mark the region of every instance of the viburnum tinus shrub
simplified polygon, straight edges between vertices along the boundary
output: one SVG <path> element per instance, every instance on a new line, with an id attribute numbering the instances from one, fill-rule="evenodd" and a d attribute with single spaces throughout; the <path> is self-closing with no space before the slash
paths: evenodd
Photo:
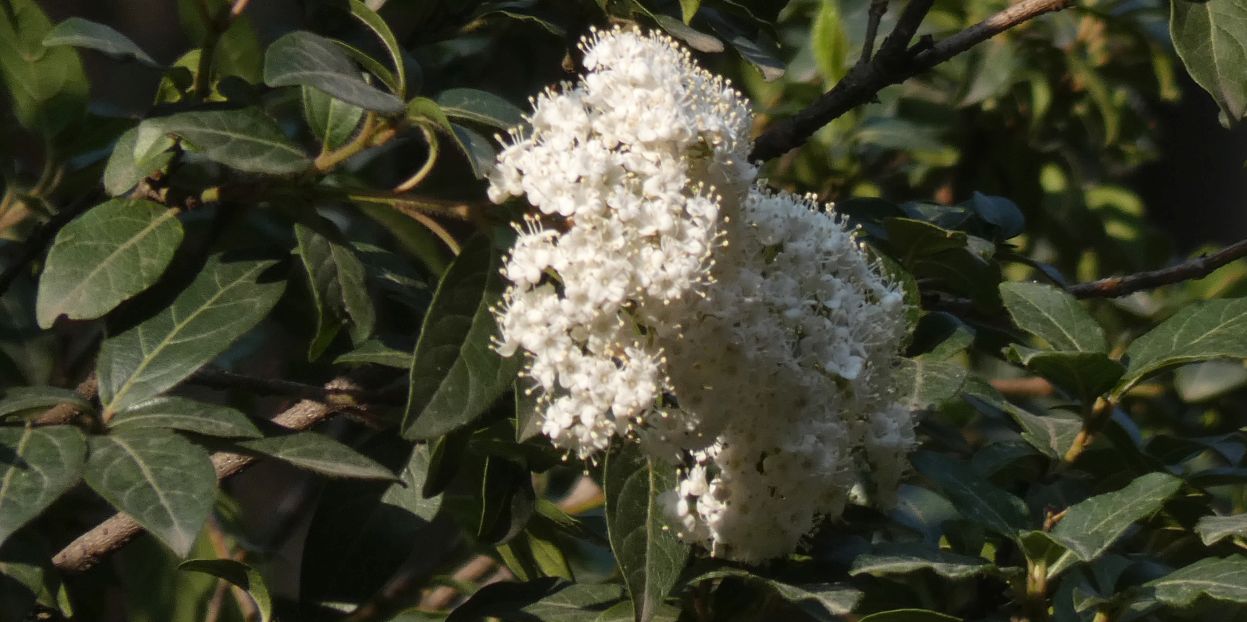
<path id="1" fill-rule="evenodd" d="M 1247 15 L 1238 0 L 693 1 L 485 0 L 130 3 L 89 8 L 66 2 L 0 1 L 0 238 L 0 620 L 220 621 L 521 620 L 975 622 L 1234 620 L 1244 617 L 1247 351 L 1247 243 L 1183 258 L 1147 214 L 1157 201 L 1138 166 L 1160 156 L 1166 183 L 1178 189 L 1190 161 L 1209 173 L 1189 202 L 1202 222 L 1225 131 L 1188 122 L 1207 103 L 1192 84 L 1178 108 L 1180 66 L 1214 98 L 1227 124 L 1245 116 L 1240 66 Z"/>

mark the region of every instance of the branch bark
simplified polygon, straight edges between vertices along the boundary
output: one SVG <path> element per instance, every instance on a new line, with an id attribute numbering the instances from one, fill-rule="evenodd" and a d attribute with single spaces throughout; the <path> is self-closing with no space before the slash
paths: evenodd
<path id="1" fill-rule="evenodd" d="M 1115 298 L 1124 296 L 1140 291 L 1183 281 L 1203 278 L 1221 267 L 1247 256 L 1247 240 L 1242 240 L 1210 255 L 1206 255 L 1163 269 L 1107 278 L 1071 286 L 1068 291 L 1078 298 Z"/>
<path id="2" fill-rule="evenodd" d="M 67 573 L 79 573 L 90 569 L 110 554 L 120 549 L 143 532 L 143 528 L 131 517 L 123 513 L 117 513 L 77 538 L 53 557 L 53 564 L 59 571 Z M 274 423 L 293 430 L 305 430 L 337 412 L 343 407 L 314 400 L 303 400 L 272 418 Z M 219 481 L 229 478 L 253 464 L 258 459 L 254 456 L 223 452 L 219 452 L 212 455 L 212 462 Z M 344 376 L 336 378 L 325 385 L 324 389 L 329 392 L 357 392 L 361 389 L 353 379 Z"/>
<path id="3" fill-rule="evenodd" d="M 859 63 L 834 87 L 809 106 L 789 118 L 774 122 L 757 138 L 750 159 L 756 161 L 769 160 L 801 145 L 817 130 L 849 111 L 872 100 L 880 90 L 928 70 L 996 35 L 1044 14 L 1062 10 L 1072 5 L 1074 0 L 1020 0 L 1006 9 L 973 26 L 932 45 L 921 44 L 905 48 L 916 29 L 916 23 L 908 38 L 900 27 L 909 23 L 903 15 L 898 21 L 898 28 L 881 47 L 879 54 L 866 63 Z M 906 12 L 915 14 L 923 9 L 924 0 L 916 0 L 906 6 Z M 895 52 L 886 53 L 891 43 Z M 903 44 L 892 43 L 905 38 Z"/>

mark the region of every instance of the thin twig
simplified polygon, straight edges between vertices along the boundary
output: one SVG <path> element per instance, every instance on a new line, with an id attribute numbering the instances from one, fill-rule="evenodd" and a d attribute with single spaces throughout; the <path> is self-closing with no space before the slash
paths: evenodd
<path id="1" fill-rule="evenodd" d="M 69 573 L 84 572 L 97 564 L 107 556 L 123 547 L 143 532 L 142 526 L 127 514 L 117 513 L 77 538 L 53 557 L 53 563 L 59 571 Z M 303 400 L 273 418 L 273 423 L 292 430 L 304 430 L 338 412 L 341 407 L 314 400 Z M 254 456 L 224 452 L 219 452 L 212 455 L 212 461 L 218 480 L 227 479 L 251 465 L 258 459 Z M 349 377 L 339 377 L 325 385 L 325 391 L 360 391 L 360 386 Z"/>
<path id="2" fill-rule="evenodd" d="M 872 0 L 868 14 L 868 19 L 865 39 L 862 52 L 858 62 L 859 65 L 869 63 L 873 55 L 875 43 L 879 26 L 882 19 L 888 8 L 888 0 Z"/>
<path id="3" fill-rule="evenodd" d="M 62 403 L 48 409 L 36 417 L 33 421 L 34 425 L 41 426 L 66 424 L 72 421 L 81 411 L 79 407 L 70 403 Z M 95 399 L 98 394 L 98 382 L 96 374 L 93 372 L 75 388 L 75 393 L 82 399 L 89 402 Z"/>
<path id="4" fill-rule="evenodd" d="M 793 116 L 773 123 L 757 138 L 750 159 L 757 161 L 769 160 L 801 145 L 817 130 L 850 110 L 873 100 L 878 92 L 887 86 L 900 83 L 937 65 L 1000 33 L 1047 13 L 1062 10 L 1072 5 L 1072 0 L 1022 0 L 1008 8 L 938 43 L 901 49 L 898 43 L 891 43 L 892 49 L 900 49 L 898 53 L 884 53 L 890 45 L 887 39 L 870 62 L 857 65 L 839 83 L 813 103 Z M 898 29 L 904 24 L 907 30 L 895 30 L 888 40 L 907 44 L 918 27 L 903 18 L 898 21 Z M 905 7 L 908 14 L 917 14 L 925 0 L 916 0 Z"/>
<path id="5" fill-rule="evenodd" d="M 1199 279 L 1232 262 L 1247 256 L 1247 240 L 1242 240 L 1210 255 L 1206 255 L 1163 269 L 1107 278 L 1071 286 L 1068 291 L 1079 298 L 1114 298 L 1128 295 L 1139 291 L 1189 280 Z"/>
<path id="6" fill-rule="evenodd" d="M 879 53 L 875 58 L 884 64 L 889 64 L 904 60 L 906 50 L 926 16 L 931 10 L 934 0 L 910 0 L 906 5 L 898 18 L 893 30 L 880 46 Z"/>

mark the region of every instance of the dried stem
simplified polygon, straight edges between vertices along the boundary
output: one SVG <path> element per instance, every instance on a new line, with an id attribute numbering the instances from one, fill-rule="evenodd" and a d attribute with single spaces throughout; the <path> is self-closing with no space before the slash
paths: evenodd
<path id="1" fill-rule="evenodd" d="M 862 52 L 858 62 L 859 65 L 869 63 L 873 55 L 875 42 L 879 26 L 882 19 L 887 10 L 888 0 L 872 0 L 869 10 L 865 39 Z"/>
<path id="2" fill-rule="evenodd" d="M 107 556 L 123 547 L 143 532 L 143 528 L 132 518 L 122 513 L 117 513 L 77 538 L 53 557 L 53 563 L 59 571 L 69 573 L 84 572 L 97 564 Z M 273 418 L 273 423 L 292 430 L 305 430 L 341 410 L 340 406 L 312 400 L 302 400 Z M 256 462 L 256 456 L 219 452 L 211 457 L 218 480 L 223 480 L 236 474 Z M 327 392 L 357 392 L 362 389 L 349 377 L 339 377 L 323 386 Z"/>

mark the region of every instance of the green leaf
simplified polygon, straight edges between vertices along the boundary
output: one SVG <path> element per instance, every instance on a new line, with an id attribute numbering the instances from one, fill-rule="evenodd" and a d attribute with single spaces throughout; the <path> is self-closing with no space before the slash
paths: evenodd
<path id="1" fill-rule="evenodd" d="M 211 512 L 215 497 L 216 475 L 207 452 L 174 433 L 160 430 L 133 430 L 92 437 L 84 477 L 89 486 L 118 509 L 128 514 L 180 556 L 186 555 Z"/>
<path id="2" fill-rule="evenodd" d="M 1134 523 L 1158 511 L 1166 500 L 1180 489 L 1182 480 L 1164 473 L 1150 473 L 1136 479 L 1121 490 L 1092 497 L 1068 508 L 1066 515 L 1057 524 L 1051 533 L 1052 538 L 1067 548 L 1082 561 L 1089 562 L 1100 556 Z"/>
<path id="3" fill-rule="evenodd" d="M 1025 218 L 1019 207 L 1012 201 L 1003 197 L 985 195 L 976 191 L 970 200 L 963 205 L 974 211 L 980 219 L 995 228 L 998 239 L 1007 240 L 1022 234 L 1025 230 Z"/>
<path id="4" fill-rule="evenodd" d="M 1000 283 L 1000 294 L 1007 310 L 1018 328 L 1041 338 L 1057 350 L 1088 352 L 1106 352 L 1108 347 L 1103 330 L 1081 306 L 1074 297 L 1052 286 L 1038 283 L 1013 283 Z"/>
<path id="5" fill-rule="evenodd" d="M 402 369 L 410 369 L 412 362 L 412 354 L 411 349 L 399 349 L 386 344 L 382 339 L 372 339 L 359 345 L 356 349 L 338 356 L 334 360 L 334 365 L 353 364 L 373 364 Z"/>
<path id="6" fill-rule="evenodd" d="M 912 409 L 921 409 L 934 406 L 953 398 L 959 393 L 965 382 L 967 375 L 966 369 L 960 365 L 926 358 L 914 359 L 901 359 L 897 373 L 897 377 L 909 382 L 908 386 L 898 387 L 901 402 Z"/>
<path id="7" fill-rule="evenodd" d="M 965 518 L 978 523 L 990 530 L 1011 539 L 1015 538 L 1019 530 L 1026 528 L 1029 522 L 1027 507 L 1021 499 L 999 488 L 981 476 L 966 464 L 939 454 L 923 451 L 913 455 L 911 462 L 918 472 L 936 482 Z"/>
<path id="8" fill-rule="evenodd" d="M 313 299 L 317 307 L 317 333 L 309 348 L 308 360 L 316 360 L 329 345 L 346 319 L 350 319 L 352 340 L 358 344 L 370 336 L 375 325 L 375 311 L 367 287 L 364 266 L 334 225 L 326 220 L 319 218 L 314 227 L 296 222 L 294 229 L 297 242 L 296 251 L 308 276 Z"/>
<path id="9" fill-rule="evenodd" d="M 92 208 L 59 231 L 48 254 L 39 283 L 36 311 L 39 326 L 49 328 L 62 314 L 71 319 L 94 319 L 104 315 L 121 303 L 153 285 L 169 265 L 182 240 L 183 230 L 177 218 L 178 212 L 149 201 L 113 199 Z"/>
<path id="10" fill-rule="evenodd" d="M 488 585 L 480 589 L 450 613 L 444 622 L 468 622 L 493 617 L 516 620 L 539 620 L 543 622 L 580 622 L 597 619 L 598 614 L 607 612 L 623 596 L 619 585 L 570 583 L 552 578 L 543 578 L 523 583 L 501 582 Z"/>
<path id="11" fill-rule="evenodd" d="M 268 314 L 284 290 L 284 281 L 260 283 L 260 275 L 277 262 L 270 261 L 224 261 L 221 255 L 215 255 L 172 303 L 137 324 L 115 333 L 111 331 L 101 344 L 97 366 L 100 388 L 100 399 L 107 412 L 117 412 L 151 398 L 172 387 L 221 353 Z"/>
<path id="12" fill-rule="evenodd" d="M 375 593 L 411 557 L 412 547 L 395 543 L 420 543 L 420 555 L 432 558 L 449 554 L 460 541 L 451 531 L 454 527 L 442 521 L 431 524 L 441 507 L 441 496 L 426 499 L 421 493 L 430 466 L 427 446 L 417 447 L 390 434 L 374 437 L 360 449 L 400 475 L 397 482 L 338 480 L 327 481 L 310 524 L 305 544 L 300 581 L 303 593 L 317 594 L 317 598 L 358 603 Z"/>
<path id="13" fill-rule="evenodd" d="M 70 46 L 92 49 L 108 55 L 125 59 L 133 59 L 149 66 L 158 68 L 162 66 L 151 57 L 129 38 L 109 26 L 77 17 L 70 17 L 53 28 L 43 39 L 44 47 Z"/>
<path id="14" fill-rule="evenodd" d="M 278 459 L 300 468 L 331 477 L 341 477 L 363 479 L 396 480 L 395 474 L 379 463 L 348 446 L 317 432 L 304 431 L 288 434 L 238 442 L 234 445 L 240 449 Z"/>
<path id="15" fill-rule="evenodd" d="M 1008 348 L 1009 358 L 1068 392 L 1070 396 L 1084 403 L 1089 403 L 1110 390 L 1125 372 L 1124 366 L 1100 352 L 1052 351 L 1037 350 L 1015 345 Z"/>
<path id="16" fill-rule="evenodd" d="M 305 171 L 312 164 L 304 152 L 287 138 L 273 120 L 256 107 L 236 110 L 222 110 L 187 112 L 145 120 L 139 126 L 135 146 L 136 156 L 148 153 L 151 146 L 166 135 L 174 135 L 182 139 L 183 145 L 209 159 L 244 172 L 284 175 Z"/>
<path id="17" fill-rule="evenodd" d="M 1033 414 L 1009 402 L 995 389 L 977 377 L 973 377 L 967 382 L 963 396 L 966 401 L 981 411 L 988 407 L 1002 411 L 1014 419 L 1021 429 L 1022 438 L 1042 453 L 1053 459 L 1061 460 L 1082 428 L 1082 421 L 1079 417 L 1059 412 L 1043 416 Z"/>
<path id="18" fill-rule="evenodd" d="M 1210 546 L 1223 539 L 1233 536 L 1247 536 L 1247 514 L 1238 514 L 1231 516 L 1207 516 L 1200 518 L 1196 525 L 1195 530 L 1200 536 L 1201 540 L 1206 546 Z"/>
<path id="19" fill-rule="evenodd" d="M 258 438 L 264 435 L 241 411 L 225 406 L 205 403 L 181 397 L 156 397 L 128 408 L 114 416 L 108 423 L 109 428 L 129 430 L 157 428 L 183 431 L 223 438 Z"/>
<path id="20" fill-rule="evenodd" d="M 13 103 L 13 111 L 19 123 L 26 128 L 39 130 L 45 135 L 55 134 L 80 119 L 85 111 L 89 84 L 76 50 L 68 47 L 45 48 L 41 42 L 51 29 L 51 23 L 34 0 L 7 0 L 0 8 L 0 80 L 6 88 Z"/>
<path id="21" fill-rule="evenodd" d="M 680 3 L 682 18 L 685 24 L 690 23 L 700 7 L 701 0 L 680 0 Z"/>
<path id="22" fill-rule="evenodd" d="M 1204 402 L 1218 398 L 1247 384 L 1247 367 L 1240 361 L 1213 360 L 1182 366 L 1175 370 L 1174 379 L 1174 388 L 1183 402 L 1194 403 Z"/>
<path id="23" fill-rule="evenodd" d="M 36 517 L 63 493 L 80 480 L 86 455 L 86 444 L 82 433 L 73 426 L 57 426 L 27 427 L 0 427 L 0 545 L 17 530 Z"/>
<path id="24" fill-rule="evenodd" d="M 960 618 L 935 611 L 922 609 L 898 609 L 888 611 L 878 612 L 858 618 L 858 622 L 961 622 L 962 618 Z"/>
<path id="25" fill-rule="evenodd" d="M 45 409 L 61 404 L 70 404 L 83 411 L 90 411 L 92 407 L 91 403 L 80 396 L 74 391 L 58 387 L 42 386 L 35 387 L 16 387 L 5 389 L 0 393 L 0 418 L 25 411 L 37 409 Z"/>
<path id="26" fill-rule="evenodd" d="M 220 37 L 212 63 L 214 73 L 218 79 L 227 76 L 237 76 L 251 83 L 260 81 L 262 54 L 263 49 L 248 11 L 230 19 L 228 30 Z M 230 9 L 234 0 L 177 0 L 179 21 L 189 40 L 195 45 L 201 45 L 210 36 L 209 32 L 218 26 L 214 23 L 214 17 Z"/>
<path id="27" fill-rule="evenodd" d="M 818 11 L 813 20 L 809 35 L 811 48 L 818 71 L 825 84 L 834 84 L 844 77 L 849 51 L 848 38 L 845 34 L 840 11 L 840 2 L 820 2 Z"/>
<path id="28" fill-rule="evenodd" d="M 658 500 L 660 495 L 675 488 L 674 468 L 646 459 L 634 445 L 627 444 L 606 458 L 603 486 L 606 500 L 605 514 L 610 544 L 634 606 L 637 622 L 649 622 L 677 581 L 691 550 L 664 524 L 663 512 Z"/>
<path id="29" fill-rule="evenodd" d="M 155 144 L 149 145 L 145 154 L 136 154 L 136 142 L 138 135 L 138 127 L 127 130 L 119 137 L 105 167 L 102 180 L 106 191 L 112 196 L 125 194 L 146 177 L 154 172 L 167 166 L 174 154 L 169 149 L 176 142 L 167 136 Z"/>
<path id="30" fill-rule="evenodd" d="M 849 574 L 855 576 L 862 574 L 881 576 L 910 573 L 920 570 L 930 570 L 943 577 L 954 579 L 966 578 L 992 571 L 991 563 L 981 558 L 961 555 L 942 550 L 919 546 L 899 544 L 877 546 L 872 553 L 861 555 L 854 559 Z"/>
<path id="31" fill-rule="evenodd" d="M 55 604 L 55 596 L 64 589 L 51 562 L 51 555 L 42 539 L 28 532 L 9 540 L 0 547 L 0 619 L 15 621 L 37 619 L 32 610 L 37 603 Z"/>
<path id="32" fill-rule="evenodd" d="M 258 609 L 261 622 L 269 622 L 273 619 L 272 602 L 267 586 L 261 573 L 245 563 L 231 559 L 190 559 L 178 565 L 179 570 L 204 573 L 217 577 L 244 590 L 251 598 Z"/>
<path id="33" fill-rule="evenodd" d="M 478 123 L 505 131 L 522 123 L 524 115 L 520 109 L 504 99 L 491 93 L 474 89 L 462 88 L 444 90 L 434 99 L 448 118 Z"/>
<path id="34" fill-rule="evenodd" d="M 403 423 L 403 437 L 411 439 L 431 439 L 466 425 L 477 418 L 510 388 L 520 363 L 519 357 L 502 358 L 491 348 L 491 340 L 497 333 L 497 325 L 491 309 L 500 298 L 503 286 L 499 270 L 500 254 L 485 237 L 477 237 L 467 243 L 442 278 L 421 328 L 410 371 L 410 390 Z"/>
<path id="35" fill-rule="evenodd" d="M 321 152 L 326 152 L 340 147 L 350 141 L 361 123 L 365 112 L 362 108 L 343 102 L 328 95 L 317 89 L 305 86 L 301 88 L 304 119 L 321 144 Z"/>
<path id="36" fill-rule="evenodd" d="M 1203 596 L 1220 601 L 1229 601 L 1237 603 L 1247 603 L 1247 558 L 1237 555 L 1224 558 L 1205 558 L 1158 579 L 1149 582 L 1145 585 L 1153 589 L 1155 598 L 1161 602 L 1176 607 L 1187 607 Z"/>
<path id="37" fill-rule="evenodd" d="M 1189 305 L 1131 343 L 1124 356 L 1128 363 L 1126 373 L 1115 392 L 1118 396 L 1148 376 L 1181 364 L 1221 358 L 1247 358 L 1247 298 L 1204 301 Z"/>
<path id="38" fill-rule="evenodd" d="M 450 139 L 465 158 L 477 179 L 483 179 L 487 171 L 491 167 L 496 156 L 496 151 L 488 139 L 476 132 L 460 125 L 451 123 L 447 115 L 435 101 L 426 98 L 416 97 L 407 103 L 407 118 L 430 125 L 436 130 Z"/>
<path id="39" fill-rule="evenodd" d="M 272 87 L 293 86 L 303 86 L 315 88 L 332 97 L 368 110 L 389 114 L 403 112 L 404 106 L 403 101 L 397 97 L 373 87 L 363 80 L 360 71 L 334 41 L 309 32 L 297 31 L 283 36 L 271 44 L 265 54 L 264 71 L 264 83 Z"/>
<path id="40" fill-rule="evenodd" d="M 1247 115 L 1247 81 L 1243 80 L 1242 69 L 1247 63 L 1247 4 L 1239 0 L 1209 0 L 1201 2 L 1172 1 L 1170 28 L 1174 47 L 1193 79 L 1212 96 L 1231 121 L 1237 121 Z"/>
<path id="41" fill-rule="evenodd" d="M 658 13 L 650 13 L 651 16 L 660 27 L 673 37 L 680 40 L 697 51 L 709 53 L 715 53 L 722 52 L 725 48 L 723 42 L 714 36 L 693 28 L 687 25 L 681 21 L 667 15 Z"/>
<path id="42" fill-rule="evenodd" d="M 725 568 L 704 573 L 690 580 L 689 584 L 718 579 L 738 579 L 770 591 L 801 610 L 819 622 L 834 622 L 844 619 L 840 617 L 851 613 L 863 596 L 862 592 L 849 586 L 825 583 L 793 585 L 755 574 L 743 569 Z"/>
<path id="43" fill-rule="evenodd" d="M 396 37 L 382 18 L 360 0 L 349 0 L 349 4 L 352 15 L 372 31 L 383 44 L 390 56 L 391 61 L 395 68 L 395 77 L 394 92 L 401 100 L 406 98 L 407 83 L 406 70 L 402 49 Z"/>

